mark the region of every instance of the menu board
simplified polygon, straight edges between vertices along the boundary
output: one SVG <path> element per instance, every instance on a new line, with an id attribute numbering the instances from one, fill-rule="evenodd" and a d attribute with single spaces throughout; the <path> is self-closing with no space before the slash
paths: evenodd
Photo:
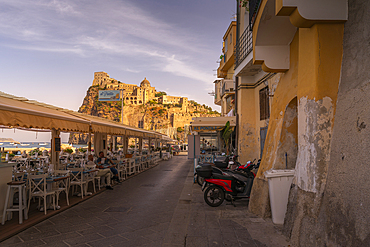
<path id="1" fill-rule="evenodd" d="M 60 152 L 61 150 L 61 138 L 57 137 L 55 137 L 54 140 L 54 151 L 56 152 Z"/>

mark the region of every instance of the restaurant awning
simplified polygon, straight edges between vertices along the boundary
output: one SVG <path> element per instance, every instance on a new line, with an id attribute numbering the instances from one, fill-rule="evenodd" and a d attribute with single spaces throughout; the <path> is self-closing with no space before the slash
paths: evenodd
<path id="1" fill-rule="evenodd" d="M 23 98 L 0 92 L 0 125 L 12 127 L 21 127 L 31 129 L 55 129 L 68 132 L 79 132 L 88 133 L 90 129 L 92 133 L 106 133 L 110 135 L 125 135 L 134 137 L 153 138 L 161 138 L 162 135 L 158 132 L 141 129 L 125 125 L 111 120 L 85 114 L 70 110 Z"/>
<path id="2" fill-rule="evenodd" d="M 223 129 L 225 125 L 228 121 L 230 122 L 230 126 L 232 127 L 236 126 L 236 117 L 234 116 L 232 117 L 199 117 L 193 118 L 193 120 L 191 123 L 191 127 L 192 131 L 198 132 L 202 132 L 219 131 Z"/>
<path id="3" fill-rule="evenodd" d="M 57 110 L 58 108 L 35 101 L 31 101 L 25 98 L 18 97 L 0 92 L 0 125 L 15 127 L 17 127 L 47 129 L 55 129 L 64 131 L 83 132 L 88 132 L 90 123 L 88 121 Z"/>

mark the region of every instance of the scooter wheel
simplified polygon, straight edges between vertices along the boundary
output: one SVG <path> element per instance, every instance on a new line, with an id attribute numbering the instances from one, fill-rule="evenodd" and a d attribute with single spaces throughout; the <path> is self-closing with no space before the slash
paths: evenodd
<path id="1" fill-rule="evenodd" d="M 205 190 L 204 195 L 204 199 L 205 201 L 209 206 L 216 207 L 220 206 L 223 202 L 225 198 L 225 194 L 223 190 L 219 187 L 214 185 L 211 185 Z"/>
<path id="2" fill-rule="evenodd" d="M 204 179 L 203 177 L 197 175 L 196 178 L 197 183 L 201 186 L 203 185 Z"/>

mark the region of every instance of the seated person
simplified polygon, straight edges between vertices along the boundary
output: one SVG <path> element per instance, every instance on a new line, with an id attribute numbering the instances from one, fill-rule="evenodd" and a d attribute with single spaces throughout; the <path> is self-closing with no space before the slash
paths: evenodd
<path id="1" fill-rule="evenodd" d="M 106 189 L 113 190 L 113 187 L 111 187 L 111 178 L 112 174 L 110 169 L 108 168 L 104 169 L 103 167 L 103 169 L 99 169 L 96 176 L 101 177 L 105 177 L 106 179 Z M 88 159 L 89 161 L 87 163 L 88 166 L 94 166 L 95 168 L 96 164 L 93 161 L 93 155 L 88 155 Z"/>
<path id="2" fill-rule="evenodd" d="M 104 155 L 104 154 L 101 150 L 99 153 L 99 158 L 97 160 L 97 167 L 100 168 L 105 168 L 101 165 L 107 165 L 111 164 L 110 170 L 113 174 L 114 175 L 113 178 L 115 180 L 118 182 L 120 182 L 118 175 L 118 171 L 115 167 L 114 163 L 109 159 L 104 157 Z M 102 159 L 104 158 L 104 163 L 102 164 Z"/>
<path id="3" fill-rule="evenodd" d="M 45 156 L 49 156 L 48 150 L 44 149 L 42 152 L 42 155 Z"/>
<path id="4" fill-rule="evenodd" d="M 28 156 L 26 152 L 27 151 L 23 151 L 22 155 L 20 156 L 23 158 L 27 158 Z"/>

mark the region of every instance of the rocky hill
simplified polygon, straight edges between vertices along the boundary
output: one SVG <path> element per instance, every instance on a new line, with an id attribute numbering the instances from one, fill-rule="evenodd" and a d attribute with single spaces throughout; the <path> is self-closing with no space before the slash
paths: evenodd
<path id="1" fill-rule="evenodd" d="M 189 125 L 193 117 L 216 117 L 221 115 L 217 111 L 213 111 L 212 108 L 205 105 L 201 105 L 191 99 L 187 105 L 181 104 L 163 104 L 151 101 L 141 105 L 123 105 L 123 123 L 130 126 L 138 127 L 142 127 L 145 129 L 158 131 L 162 133 L 172 133 L 172 137 L 183 141 L 186 134 L 186 126 Z M 78 111 L 79 112 L 104 118 L 119 122 L 121 121 L 121 102 L 102 102 L 98 101 L 98 91 L 106 89 L 98 86 L 91 86 L 87 91 L 87 93 L 81 106 Z M 78 144 L 86 143 L 86 136 L 82 134 L 75 134 L 70 136 L 70 143 Z"/>

